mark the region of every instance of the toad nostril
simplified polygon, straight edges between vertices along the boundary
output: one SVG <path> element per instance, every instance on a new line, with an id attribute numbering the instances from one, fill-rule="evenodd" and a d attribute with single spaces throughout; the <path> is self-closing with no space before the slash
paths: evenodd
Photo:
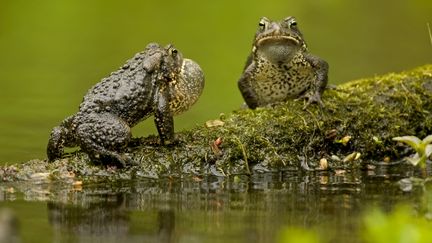
<path id="1" fill-rule="evenodd" d="M 281 33 L 280 28 L 280 27 L 277 23 L 273 23 L 272 25 L 272 29 L 274 34 L 280 34 Z"/>

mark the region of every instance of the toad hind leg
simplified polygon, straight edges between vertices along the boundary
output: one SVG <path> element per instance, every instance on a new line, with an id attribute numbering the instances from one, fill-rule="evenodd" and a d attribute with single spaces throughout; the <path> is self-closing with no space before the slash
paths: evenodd
<path id="1" fill-rule="evenodd" d="M 107 164 L 117 164 L 121 166 L 125 166 L 134 162 L 130 158 L 122 153 L 125 149 L 131 138 L 131 134 L 130 127 L 121 119 L 115 115 L 107 113 L 93 113 L 86 116 L 83 123 L 80 124 L 77 129 L 77 141 L 83 151 L 85 151 L 93 161 L 100 162 Z"/>

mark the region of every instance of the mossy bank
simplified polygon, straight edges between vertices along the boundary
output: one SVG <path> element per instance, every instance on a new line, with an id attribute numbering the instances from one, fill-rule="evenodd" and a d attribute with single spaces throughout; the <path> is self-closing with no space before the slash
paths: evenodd
<path id="1" fill-rule="evenodd" d="M 426 65 L 410 71 L 395 73 L 349 82 L 326 91 L 322 98 L 325 106 L 312 105 L 303 111 L 304 101 L 292 101 L 272 107 L 260 108 L 255 110 L 243 109 L 227 114 L 188 131 L 176 133 L 177 144 L 169 146 L 158 146 L 156 136 L 137 139 L 129 152 L 138 165 L 121 169 L 114 167 L 92 164 L 84 153 L 78 152 L 69 155 L 63 159 L 50 163 L 45 160 L 34 160 L 21 164 L 0 167 L 0 177 L 2 181 L 45 179 L 97 180 L 130 178 L 193 175 L 201 176 L 213 174 L 222 176 L 284 170 L 329 170 L 342 169 L 347 170 L 361 168 L 370 163 L 378 162 L 391 163 L 413 153 L 407 146 L 391 141 L 394 136 L 413 135 L 422 138 L 432 133 L 432 65 Z"/>

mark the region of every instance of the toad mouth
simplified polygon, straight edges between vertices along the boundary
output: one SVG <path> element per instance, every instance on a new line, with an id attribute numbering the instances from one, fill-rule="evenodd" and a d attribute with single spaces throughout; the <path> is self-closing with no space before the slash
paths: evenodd
<path id="1" fill-rule="evenodd" d="M 298 45 L 300 43 L 299 40 L 298 40 L 293 37 L 289 36 L 267 36 L 258 40 L 257 44 L 258 46 L 263 45 L 268 42 L 290 42 L 296 44 L 294 45 Z"/>

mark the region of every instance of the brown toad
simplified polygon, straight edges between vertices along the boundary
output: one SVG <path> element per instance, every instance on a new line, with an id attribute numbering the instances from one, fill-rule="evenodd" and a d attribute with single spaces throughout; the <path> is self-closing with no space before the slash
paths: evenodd
<path id="1" fill-rule="evenodd" d="M 162 47 L 155 43 L 147 44 L 145 51 L 139 53 L 129 60 L 118 70 L 112 73 L 90 89 L 85 96 L 77 113 L 67 118 L 58 126 L 53 129 L 48 143 L 47 154 L 50 161 L 61 158 L 64 147 L 80 146 L 82 150 L 89 154 L 92 160 L 104 163 L 115 163 L 123 166 L 134 162 L 123 153 L 131 139 L 131 128 L 151 115 L 155 116 L 155 122 L 162 144 L 170 143 L 174 138 L 174 131 L 173 116 L 188 110 L 198 99 L 204 87 L 204 75 L 198 64 L 189 59 L 183 58 L 182 54 L 171 45 Z"/>

